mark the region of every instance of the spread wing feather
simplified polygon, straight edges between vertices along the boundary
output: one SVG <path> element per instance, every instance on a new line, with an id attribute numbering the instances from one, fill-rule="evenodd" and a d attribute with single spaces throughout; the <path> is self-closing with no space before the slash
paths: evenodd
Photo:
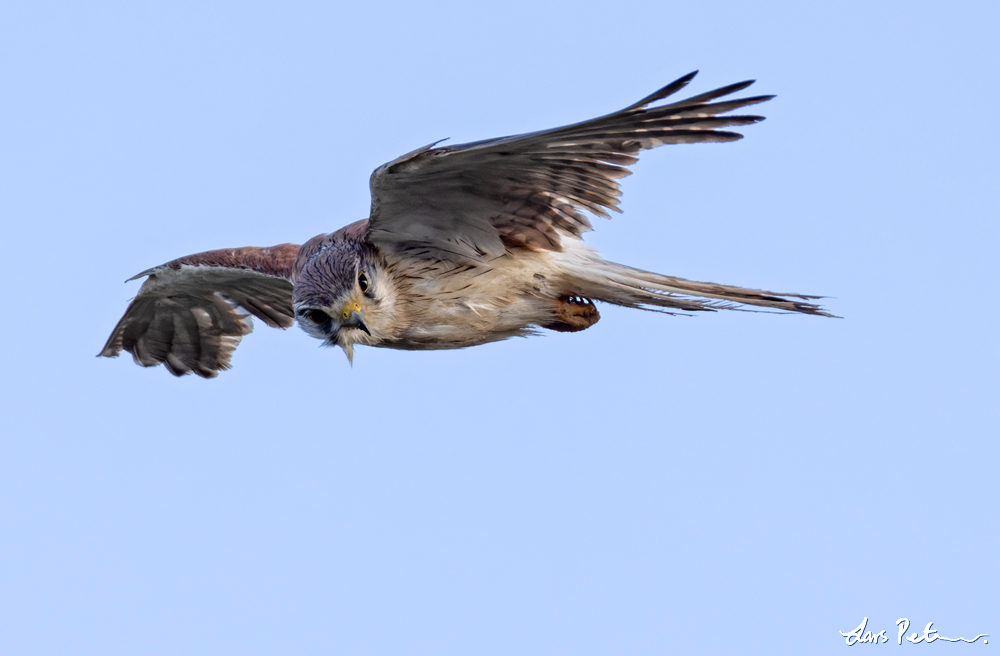
<path id="1" fill-rule="evenodd" d="M 132 354 L 136 363 L 146 367 L 162 364 L 176 377 L 191 373 L 210 379 L 230 366 L 231 356 L 243 336 L 254 330 L 250 314 L 272 327 L 288 328 L 294 323 L 291 276 L 293 263 L 299 247 L 291 243 L 269 248 L 245 248 L 210 251 L 177 259 L 139 274 L 133 278 L 148 277 L 116 326 L 99 356 L 114 357 L 124 350 Z"/>
<path id="2" fill-rule="evenodd" d="M 764 119 L 760 116 L 723 114 L 767 100 L 774 96 L 758 96 L 712 103 L 716 99 L 745 89 L 752 81 L 738 83 L 659 107 L 648 106 L 683 89 L 697 73 L 690 73 L 625 109 L 602 117 L 551 130 L 439 148 L 432 144 L 407 154 L 378 168 L 371 177 L 372 208 L 366 240 L 383 248 L 416 257 L 431 257 L 465 263 L 485 261 L 502 255 L 509 245 L 559 252 L 563 238 L 578 238 L 592 227 L 584 212 L 607 217 L 609 211 L 617 211 L 621 192 L 617 179 L 631 174 L 627 167 L 637 161 L 638 152 L 665 144 L 733 141 L 743 136 L 720 128 L 749 125 Z"/>

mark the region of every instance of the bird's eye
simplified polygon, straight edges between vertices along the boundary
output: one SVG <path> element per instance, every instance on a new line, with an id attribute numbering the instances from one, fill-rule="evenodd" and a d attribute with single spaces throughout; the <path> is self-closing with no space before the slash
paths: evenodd
<path id="1" fill-rule="evenodd" d="M 306 310 L 304 314 L 309 320 L 315 324 L 324 324 L 330 321 L 330 316 L 321 310 L 316 309 Z"/>
<path id="2" fill-rule="evenodd" d="M 361 272 L 358 277 L 358 283 L 360 288 L 363 293 L 367 292 L 369 288 L 369 282 L 367 277 L 365 273 Z"/>

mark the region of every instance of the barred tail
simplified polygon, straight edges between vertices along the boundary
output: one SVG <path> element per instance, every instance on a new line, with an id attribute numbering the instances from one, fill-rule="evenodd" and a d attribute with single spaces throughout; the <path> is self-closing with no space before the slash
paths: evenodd
<path id="1" fill-rule="evenodd" d="M 789 293 L 778 293 L 719 284 L 693 281 L 641 270 L 615 263 L 601 260 L 588 266 L 572 267 L 574 282 L 580 286 L 579 294 L 596 300 L 627 307 L 662 311 L 673 314 L 668 310 L 691 311 L 714 311 L 720 309 L 738 309 L 754 311 L 742 306 L 753 306 L 788 312 L 834 317 L 818 305 L 809 301 L 823 297 Z"/>

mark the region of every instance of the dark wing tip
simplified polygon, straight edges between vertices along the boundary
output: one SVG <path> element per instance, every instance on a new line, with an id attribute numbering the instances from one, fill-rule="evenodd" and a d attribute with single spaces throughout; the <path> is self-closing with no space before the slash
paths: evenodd
<path id="1" fill-rule="evenodd" d="M 656 101 L 667 97 L 676 93 L 685 87 L 692 81 L 699 71 L 697 70 L 681 77 L 624 109 L 623 112 L 630 111 L 644 107 Z"/>
<path id="2" fill-rule="evenodd" d="M 740 133 L 725 131 L 712 131 L 710 134 L 715 138 L 710 139 L 706 139 L 706 141 L 713 142 L 729 142 L 743 139 L 745 135 Z"/>

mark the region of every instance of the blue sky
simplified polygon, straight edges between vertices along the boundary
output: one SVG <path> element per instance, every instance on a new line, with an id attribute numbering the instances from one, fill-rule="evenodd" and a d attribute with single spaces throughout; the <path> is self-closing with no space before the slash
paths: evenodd
<path id="1" fill-rule="evenodd" d="M 847 648 L 841 635 L 867 618 L 893 645 L 876 651 L 933 649 L 922 645 L 895 647 L 895 620 L 906 616 L 920 632 L 929 620 L 946 637 L 993 633 L 998 641 L 997 132 L 990 122 L 999 101 L 996 3 L 6 3 L 0 8 L 0 207 L 7 320 L 2 325 L 6 374 L 0 383 L 0 650 L 5 654 L 838 654 Z M 602 306 L 602 322 L 579 335 L 550 334 L 458 351 L 423 354 L 359 348 L 354 366 L 297 329 L 269 330 L 260 323 L 235 354 L 233 370 L 207 381 L 94 357 L 139 284 L 121 281 L 143 269 L 193 251 L 300 241 L 366 216 L 371 170 L 410 149 L 449 136 L 455 143 L 569 124 L 634 103 L 639 97 L 696 68 L 693 93 L 756 77 L 752 92 L 779 95 L 760 109 L 769 119 L 729 144 L 665 147 L 644 155 L 624 184 L 623 216 L 599 221 L 586 239 L 612 260 L 698 280 L 830 296 L 826 305 L 844 320 L 734 312 L 681 319 Z"/>

